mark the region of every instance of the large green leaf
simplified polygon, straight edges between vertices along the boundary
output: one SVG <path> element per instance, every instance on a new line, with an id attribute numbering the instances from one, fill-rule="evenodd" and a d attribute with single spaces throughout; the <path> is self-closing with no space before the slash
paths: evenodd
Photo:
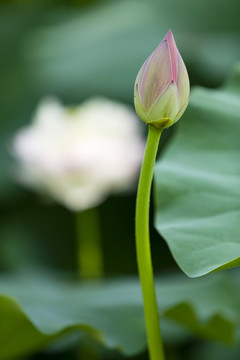
<path id="1" fill-rule="evenodd" d="M 127 356 L 142 351 L 146 346 L 145 330 L 140 286 L 137 279 L 113 280 L 79 284 L 60 281 L 50 276 L 2 276 L 0 280 L 1 295 L 0 300 L 0 359 L 6 359 L 42 348 L 51 341 L 66 332 L 76 329 L 82 330 L 103 343 L 106 347 L 117 349 Z M 169 325 L 177 324 L 177 332 L 180 325 L 198 335 L 227 343 L 233 342 L 237 335 L 236 331 L 239 327 L 240 317 L 239 303 L 240 299 L 239 284 L 230 271 L 228 276 L 224 274 L 217 274 L 204 278 L 193 280 L 182 275 L 176 277 L 170 276 L 157 280 L 157 290 L 159 309 L 163 317 L 163 331 L 165 338 L 169 339 Z"/>
<path id="2" fill-rule="evenodd" d="M 157 229 L 167 242 L 175 259 L 184 272 L 191 277 L 200 276 L 213 271 L 240 265 L 240 66 L 238 66 L 233 76 L 224 88 L 217 90 L 197 88 L 192 91 L 189 107 L 180 123 L 175 135 L 166 152 L 156 165 L 155 174 L 156 196 L 157 210 L 155 224 Z"/>

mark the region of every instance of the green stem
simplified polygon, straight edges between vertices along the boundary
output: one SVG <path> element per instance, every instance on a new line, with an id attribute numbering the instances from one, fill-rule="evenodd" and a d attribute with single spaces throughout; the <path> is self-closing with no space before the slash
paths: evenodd
<path id="1" fill-rule="evenodd" d="M 78 242 L 78 264 L 79 274 L 81 278 L 93 278 L 102 277 L 103 273 L 103 257 L 101 245 L 100 227 L 99 223 L 98 212 L 96 208 L 92 208 L 81 212 L 76 213 L 76 223 Z"/>
<path id="2" fill-rule="evenodd" d="M 162 130 L 154 127 L 150 125 L 146 147 L 139 181 L 136 208 L 136 244 L 138 267 L 142 290 L 144 306 L 146 328 L 147 334 L 149 352 L 151 360 L 165 360 L 160 328 L 160 320 L 158 310 L 154 283 L 154 279 L 151 255 L 149 232 L 149 215 L 150 199 L 153 170 L 157 153 L 160 138 Z"/>

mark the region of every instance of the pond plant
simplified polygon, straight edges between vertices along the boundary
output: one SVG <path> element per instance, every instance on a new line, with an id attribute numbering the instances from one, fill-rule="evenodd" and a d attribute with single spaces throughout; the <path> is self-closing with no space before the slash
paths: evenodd
<path id="1" fill-rule="evenodd" d="M 13 152 L 18 161 L 14 178 L 70 210 L 70 216 L 75 218 L 79 240 L 76 252 L 79 262 L 78 277 L 63 277 L 46 269 L 37 271 L 25 267 L 14 274 L 2 273 L 0 277 L 0 360 L 7 360 L 27 356 L 43 350 L 59 353 L 62 348 L 84 342 L 84 336 L 90 337 L 108 349 L 118 352 L 125 357 L 138 355 L 148 348 L 150 360 L 172 360 L 176 354 L 169 356 L 169 343 L 175 351 L 180 341 L 192 340 L 193 336 L 229 345 L 237 345 L 233 353 L 230 346 L 222 351 L 217 346 L 213 357 L 202 355 L 201 360 L 209 358 L 223 360 L 231 353 L 234 360 L 239 360 L 240 320 L 240 279 L 237 271 L 232 270 L 216 273 L 217 270 L 227 269 L 240 265 L 240 229 L 239 225 L 240 169 L 239 155 L 240 151 L 240 65 L 238 64 L 225 84 L 219 89 L 193 88 L 189 102 L 189 81 L 187 72 L 170 30 L 157 48 L 146 61 L 138 73 L 134 89 L 135 108 L 139 118 L 148 126 L 148 137 L 139 182 L 136 209 L 136 245 L 138 266 L 142 289 L 137 277 L 105 279 L 103 254 L 99 233 L 98 205 L 104 202 L 108 195 L 131 190 L 136 181 L 144 151 L 145 144 L 139 127 L 141 123 L 129 108 L 120 103 L 104 99 L 92 99 L 79 106 L 62 106 L 57 99 L 49 99 L 40 104 L 33 119 L 33 123 L 18 133 L 13 142 Z M 154 279 L 149 233 L 149 220 L 150 198 L 153 174 L 154 172 L 154 226 L 166 241 L 175 260 L 185 274 L 162 275 Z M 184 119 L 176 127 L 159 160 L 155 161 L 162 132 L 179 120 L 184 112 Z M 29 218 L 23 215 L 22 219 L 28 224 Z M 10 226 L 14 228 L 15 221 L 11 219 Z M 92 358 L 101 358 L 100 352 Z M 22 238 L 20 231 L 16 239 Z"/>
<path id="2" fill-rule="evenodd" d="M 154 165 L 157 153 L 159 141 L 163 130 L 169 127 L 179 120 L 186 108 L 189 100 L 190 85 L 187 70 L 176 46 L 172 32 L 170 30 L 157 48 L 147 59 L 140 70 L 136 78 L 134 95 L 136 112 L 140 118 L 148 125 L 149 129 L 147 143 L 139 181 L 136 210 L 136 243 L 138 266 L 144 300 L 145 316 L 150 356 L 151 360 L 164 360 L 164 355 L 160 330 L 159 319 L 154 283 L 151 255 L 149 233 L 149 212 L 150 196 Z"/>

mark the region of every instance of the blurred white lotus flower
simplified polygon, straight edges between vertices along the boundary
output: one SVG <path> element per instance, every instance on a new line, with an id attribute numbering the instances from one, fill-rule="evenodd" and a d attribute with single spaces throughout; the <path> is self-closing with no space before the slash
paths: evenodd
<path id="1" fill-rule="evenodd" d="M 21 182 L 46 193 L 72 210 L 79 211 L 98 205 L 111 193 L 129 189 L 137 176 L 144 150 L 144 142 L 141 136 L 138 121 L 133 112 L 125 105 L 105 99 L 93 99 L 84 103 L 80 106 L 72 108 L 63 107 L 56 99 L 50 98 L 43 101 L 39 106 L 31 125 L 21 130 L 16 135 L 13 142 L 13 152 L 19 161 L 20 167 L 18 177 Z"/>

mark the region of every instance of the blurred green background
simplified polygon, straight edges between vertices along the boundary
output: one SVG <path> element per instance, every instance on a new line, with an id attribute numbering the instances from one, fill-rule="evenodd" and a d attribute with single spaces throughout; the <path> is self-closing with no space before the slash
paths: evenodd
<path id="1" fill-rule="evenodd" d="M 75 225 L 73 215 L 60 205 L 49 203 L 15 183 L 12 176 L 13 164 L 10 152 L 10 142 L 13 135 L 20 127 L 30 122 L 32 114 L 39 100 L 46 95 L 57 95 L 66 105 L 77 104 L 90 96 L 101 95 L 124 102 L 133 106 L 133 85 L 138 70 L 147 57 L 157 46 L 167 31 L 171 28 L 189 73 L 191 85 L 214 87 L 220 86 L 236 62 L 240 60 L 240 24 L 239 20 L 240 6 L 239 0 L 114 0 L 16 1 L 2 1 L 0 5 L 0 111 L 1 116 L 0 127 L 0 213 L 0 267 L 2 272 L 30 267 L 50 269 L 75 274 L 77 270 Z M 135 193 L 127 195 L 109 197 L 99 208 L 101 220 L 105 268 L 105 276 L 110 277 L 137 273 L 135 254 L 134 227 Z M 165 243 L 151 227 L 154 270 L 160 273 L 179 271 Z M 210 345 L 196 340 L 181 344 L 179 355 L 172 353 L 171 359 L 197 359 L 200 350 L 206 354 L 200 358 L 212 359 L 212 353 L 223 350 L 209 348 Z M 28 359 L 76 359 L 76 348 L 61 351 L 55 354 L 50 350 Z M 121 359 L 120 354 L 106 353 L 104 359 Z M 171 134 L 164 135 L 161 149 L 165 146 Z M 145 354 L 137 359 L 147 359 Z M 237 355 L 233 355 L 233 359 L 238 359 Z"/>

